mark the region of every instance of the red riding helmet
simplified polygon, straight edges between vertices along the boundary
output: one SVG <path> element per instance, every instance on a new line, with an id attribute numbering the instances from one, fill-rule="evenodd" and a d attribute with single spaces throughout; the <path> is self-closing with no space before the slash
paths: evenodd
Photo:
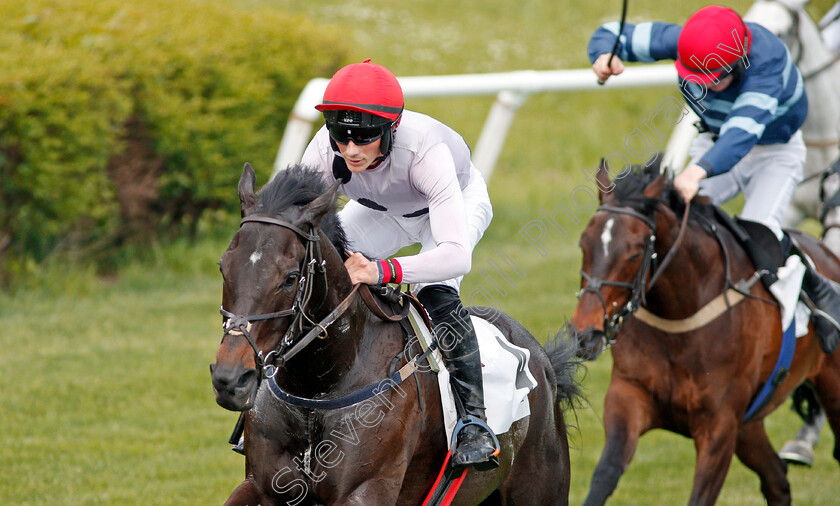
<path id="1" fill-rule="evenodd" d="M 404 106 L 404 102 L 402 90 L 394 74 L 384 67 L 373 63 L 368 59 L 362 63 L 350 64 L 337 71 L 328 84 L 325 91 L 322 104 L 316 106 L 317 110 L 323 112 L 328 129 L 341 126 L 348 134 L 353 128 L 362 132 L 375 128 L 380 128 L 382 140 L 380 150 L 384 156 L 390 151 L 393 127 L 399 122 Z"/>
<path id="2" fill-rule="evenodd" d="M 752 37 L 751 32 L 737 13 L 731 9 L 714 5 L 701 8 L 689 18 L 681 30 L 678 41 L 678 58 L 675 64 L 679 77 L 700 83 L 710 83 L 729 71 L 749 54 Z"/>

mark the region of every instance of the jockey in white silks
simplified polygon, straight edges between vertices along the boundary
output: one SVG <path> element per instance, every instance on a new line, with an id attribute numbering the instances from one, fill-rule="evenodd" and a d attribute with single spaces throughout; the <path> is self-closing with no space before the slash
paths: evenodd
<path id="1" fill-rule="evenodd" d="M 454 467 L 475 466 L 479 471 L 498 466 L 496 447 L 486 421 L 480 356 L 475 329 L 459 297 L 460 281 L 470 269 L 472 252 L 492 219 L 492 210 L 485 181 L 470 160 L 470 150 L 463 138 L 448 126 L 426 115 L 404 110 L 403 93 L 397 80 L 388 69 L 368 61 L 343 67 L 330 80 L 318 110 L 323 112 L 325 122 L 305 151 L 300 163 L 319 170 L 328 183 L 340 182 L 342 192 L 350 199 L 338 215 L 352 251 L 345 263 L 353 284 L 410 283 L 432 320 L 453 389 L 461 402 L 460 417 L 471 422 L 460 433 L 451 457 Z M 392 258 L 401 248 L 420 243 L 420 253 Z"/>

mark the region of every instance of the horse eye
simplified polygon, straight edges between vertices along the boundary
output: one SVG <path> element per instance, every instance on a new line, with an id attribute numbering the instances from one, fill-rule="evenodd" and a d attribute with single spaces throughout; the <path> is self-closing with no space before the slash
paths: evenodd
<path id="1" fill-rule="evenodd" d="M 299 274 L 296 272 L 295 272 L 288 274 L 283 283 L 284 288 L 285 287 L 289 287 L 295 285 L 293 284 L 297 281 Z"/>

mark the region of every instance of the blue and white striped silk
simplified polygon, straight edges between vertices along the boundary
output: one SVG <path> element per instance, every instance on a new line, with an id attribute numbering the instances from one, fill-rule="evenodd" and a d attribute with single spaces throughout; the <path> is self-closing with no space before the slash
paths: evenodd
<path id="1" fill-rule="evenodd" d="M 787 48 L 779 38 L 761 26 L 753 23 L 746 23 L 753 36 L 747 66 L 741 79 L 719 92 L 704 89 L 700 84 L 679 79 L 678 84 L 688 104 L 700 117 L 712 133 L 719 135 L 718 141 L 698 162 L 712 175 L 728 172 L 755 144 L 787 143 L 804 122 L 808 107 L 802 75 L 796 67 Z M 677 43 L 681 29 L 679 25 L 660 22 L 625 24 L 617 56 L 627 62 L 646 62 L 677 59 Z M 598 56 L 611 51 L 618 29 L 618 23 L 608 23 L 598 28 L 591 37 L 588 49 L 590 60 L 594 63 Z M 722 45 L 733 46 L 733 41 L 721 41 Z"/>

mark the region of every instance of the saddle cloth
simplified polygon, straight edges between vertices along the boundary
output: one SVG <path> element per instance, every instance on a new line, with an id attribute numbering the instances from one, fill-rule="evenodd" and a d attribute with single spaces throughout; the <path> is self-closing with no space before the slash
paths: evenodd
<path id="1" fill-rule="evenodd" d="M 530 408 L 527 395 L 538 385 L 528 367 L 530 355 L 529 350 L 512 345 L 492 323 L 472 315 L 471 317 L 477 335 L 481 359 L 486 412 L 488 424 L 495 434 L 502 434 L 508 431 L 514 422 L 530 415 Z M 455 403 L 447 369 L 441 365 L 437 374 L 448 442 L 452 440 L 452 433 L 457 422 Z M 411 323 L 425 350 L 432 338 L 431 333 L 413 304 L 408 315 Z M 437 364 L 444 364 L 439 351 L 435 349 L 433 353 Z"/>
<path id="2" fill-rule="evenodd" d="M 787 329 L 792 322 L 796 324 L 795 331 L 796 338 L 807 334 L 810 317 L 810 309 L 799 299 L 805 267 L 802 261 L 798 255 L 791 255 L 787 259 L 785 264 L 777 270 L 778 281 L 770 286 L 770 292 L 776 299 L 780 306 L 782 329 Z"/>

